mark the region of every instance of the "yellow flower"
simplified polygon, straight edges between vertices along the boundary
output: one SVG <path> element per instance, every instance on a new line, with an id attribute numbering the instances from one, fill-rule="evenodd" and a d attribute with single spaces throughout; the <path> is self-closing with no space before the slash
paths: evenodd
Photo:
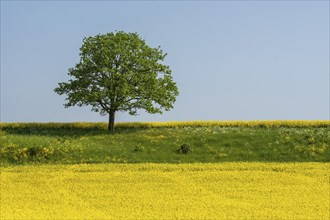
<path id="1" fill-rule="evenodd" d="M 330 177 L 328 170 L 330 163 L 250 163 L 190 164 L 127 164 L 61 165 L 2 167 L 0 183 L 1 206 L 0 219 L 126 219 L 291 219 L 329 219 L 330 204 L 328 196 L 330 192 L 328 181 Z"/>

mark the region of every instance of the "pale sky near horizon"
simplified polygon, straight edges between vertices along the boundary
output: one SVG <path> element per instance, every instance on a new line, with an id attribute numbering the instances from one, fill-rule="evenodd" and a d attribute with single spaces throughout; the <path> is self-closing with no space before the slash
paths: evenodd
<path id="1" fill-rule="evenodd" d="M 131 116 L 125 113 L 116 114 L 116 121 L 162 121 L 185 120 L 226 120 L 329 119 L 329 1 L 163 1 L 95 1 L 46 1 L 1 1 L 1 122 L 38 122 L 95 121 L 105 121 L 109 119 L 91 111 L 89 107 L 75 107 L 66 109 L 63 107 L 65 96 L 59 96 L 53 91 L 59 82 L 68 81 L 67 70 L 79 61 L 79 49 L 84 37 L 120 30 L 128 32 L 137 32 L 152 47 L 161 46 L 162 50 L 168 53 L 165 63 L 170 66 L 174 79 L 177 83 L 180 93 L 172 110 L 161 115 L 146 114 L 142 109 L 137 116 Z"/>

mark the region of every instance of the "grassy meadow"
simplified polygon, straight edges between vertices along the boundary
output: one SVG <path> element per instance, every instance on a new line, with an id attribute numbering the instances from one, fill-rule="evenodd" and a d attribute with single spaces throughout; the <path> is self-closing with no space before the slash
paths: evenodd
<path id="1" fill-rule="evenodd" d="M 158 123 L 118 123 L 114 133 L 109 133 L 106 129 L 106 123 L 0 123 L 0 166 L 23 164 L 65 164 L 88 163 L 187 163 L 204 162 L 211 163 L 240 161 L 281 162 L 330 162 L 329 144 L 330 140 L 329 129 L 330 121 L 269 121 L 241 122 L 180 122 Z M 181 154 L 176 151 L 184 144 L 188 144 L 191 151 L 187 154 Z"/>
<path id="2" fill-rule="evenodd" d="M 330 218 L 329 182 L 330 154 L 330 121 L 197 121 L 193 122 L 125 123 L 117 123 L 115 133 L 109 133 L 106 129 L 107 123 L 0 123 L 0 144 L 1 194 L 0 219 L 302 219 L 321 220 Z M 189 145 L 189 152 L 185 154 L 177 150 L 184 144 Z"/>

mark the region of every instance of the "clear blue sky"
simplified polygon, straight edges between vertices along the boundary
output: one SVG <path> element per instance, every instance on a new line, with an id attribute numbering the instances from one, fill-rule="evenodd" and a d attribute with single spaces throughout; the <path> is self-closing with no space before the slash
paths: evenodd
<path id="1" fill-rule="evenodd" d="M 180 94 L 172 110 L 161 115 L 150 115 L 141 110 L 139 115 L 134 117 L 127 114 L 117 114 L 116 121 L 156 121 L 179 120 L 249 120 L 280 119 L 329 119 L 329 1 L 244 1 L 192 2 L 182 1 L 158 2 L 144 1 L 140 2 L 86 1 L 55 1 L 51 2 L 29 1 L 1 1 L 1 122 L 90 121 L 107 121 L 107 118 L 90 111 L 90 107 L 75 107 L 67 109 L 63 107 L 65 97 L 55 94 L 53 90 L 59 82 L 68 81 L 67 70 L 79 61 L 79 49 L 84 37 L 120 30 L 128 32 L 136 32 L 145 39 L 148 44 L 155 47 L 160 45 L 164 51 L 168 53 L 166 63 L 171 67 L 173 76 L 178 85 Z"/>

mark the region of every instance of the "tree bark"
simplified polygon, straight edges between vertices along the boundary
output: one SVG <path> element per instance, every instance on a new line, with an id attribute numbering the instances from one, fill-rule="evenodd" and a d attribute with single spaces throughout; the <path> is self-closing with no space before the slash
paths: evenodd
<path id="1" fill-rule="evenodd" d="M 109 118 L 108 131 L 113 132 L 114 130 L 115 113 L 115 112 L 116 111 L 110 110 L 109 114 Z"/>

